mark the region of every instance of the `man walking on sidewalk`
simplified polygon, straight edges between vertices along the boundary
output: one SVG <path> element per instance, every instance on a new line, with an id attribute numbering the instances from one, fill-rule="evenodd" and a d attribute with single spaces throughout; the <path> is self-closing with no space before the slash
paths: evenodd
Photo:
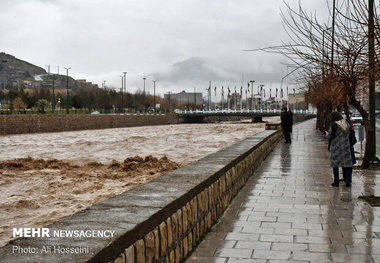
<path id="1" fill-rule="evenodd" d="M 287 107 L 283 107 L 282 109 L 281 118 L 281 124 L 283 131 L 283 132 L 285 139 L 285 143 L 291 143 L 291 139 L 290 134 L 292 124 L 291 117 L 290 113 L 287 111 Z"/>

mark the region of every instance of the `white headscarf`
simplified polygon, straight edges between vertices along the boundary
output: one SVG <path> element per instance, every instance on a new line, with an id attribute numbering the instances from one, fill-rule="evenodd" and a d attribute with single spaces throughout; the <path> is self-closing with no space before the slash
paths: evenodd
<path id="1" fill-rule="evenodd" d="M 348 126 L 347 121 L 344 119 L 342 119 L 335 122 L 345 133 L 347 131 L 349 127 Z"/>

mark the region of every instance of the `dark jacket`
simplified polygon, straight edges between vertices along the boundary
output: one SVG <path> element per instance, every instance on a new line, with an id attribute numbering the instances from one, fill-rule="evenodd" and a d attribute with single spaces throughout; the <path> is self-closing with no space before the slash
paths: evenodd
<path id="1" fill-rule="evenodd" d="M 292 123 L 292 117 L 291 113 L 287 112 L 282 112 L 281 115 L 281 125 L 283 129 L 291 129 Z"/>

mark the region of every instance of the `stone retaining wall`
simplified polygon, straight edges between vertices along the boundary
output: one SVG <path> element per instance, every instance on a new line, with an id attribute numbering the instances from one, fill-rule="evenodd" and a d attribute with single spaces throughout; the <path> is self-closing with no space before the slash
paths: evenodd
<path id="1" fill-rule="evenodd" d="M 45 238 L 18 238 L 0 249 L 0 254 L 3 262 L 108 262 L 121 263 L 166 262 L 170 263 L 179 262 L 187 256 L 216 222 L 226 209 L 231 200 L 254 172 L 282 137 L 280 131 L 267 130 L 250 137 L 224 149 L 158 178 L 148 183 L 97 204 L 48 226 L 50 233 L 55 230 L 107 230 L 117 231 L 113 238 L 59 238 L 55 237 Z M 44 246 L 77 248 L 82 247 L 89 247 L 89 253 L 67 254 L 43 253 L 21 254 L 12 252 L 15 247 L 33 247 L 40 248 Z"/>
<path id="2" fill-rule="evenodd" d="M 0 135 L 31 133 L 54 132 L 93 129 L 99 129 L 125 127 L 161 125 L 174 124 L 178 124 L 178 117 L 176 114 L 164 115 L 101 115 L 79 114 L 77 115 L 0 115 Z"/>

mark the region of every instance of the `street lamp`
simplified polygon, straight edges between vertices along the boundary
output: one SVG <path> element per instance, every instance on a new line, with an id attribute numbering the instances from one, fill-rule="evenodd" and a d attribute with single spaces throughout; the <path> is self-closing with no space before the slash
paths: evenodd
<path id="1" fill-rule="evenodd" d="M 126 83 L 126 76 L 127 72 L 123 72 L 124 76 L 124 89 L 126 94 L 126 98 L 127 98 L 127 94 Z M 128 108 L 128 100 L 126 100 L 127 102 L 127 110 Z"/>
<path id="2" fill-rule="evenodd" d="M 154 103 L 153 101 L 154 105 L 153 104 L 154 107 L 154 113 L 156 113 L 156 104 L 155 89 L 156 89 L 155 86 L 156 80 L 153 81 L 154 87 Z"/>
<path id="3" fill-rule="evenodd" d="M 253 112 L 253 84 L 255 81 L 256 80 L 251 80 L 249 81 L 251 84 L 251 109 Z"/>
<path id="4" fill-rule="evenodd" d="M 262 94 L 262 90 L 264 86 L 262 83 L 261 85 L 259 85 L 260 100 L 260 105 L 261 111 L 263 108 L 263 103 Z M 265 89 L 264 92 L 265 94 Z"/>
<path id="5" fill-rule="evenodd" d="M 52 111 L 54 114 L 55 110 L 56 103 L 55 100 L 55 81 L 54 83 L 55 79 L 55 74 L 53 74 L 52 77 L 52 83 L 53 87 L 52 96 Z"/>
<path id="6" fill-rule="evenodd" d="M 146 112 L 145 105 L 146 104 L 145 101 L 145 85 L 146 77 L 143 77 L 143 84 L 144 82 L 143 89 L 143 107 L 145 112 Z"/>
<path id="7" fill-rule="evenodd" d="M 66 108 L 66 113 L 69 114 L 69 99 L 68 84 L 68 80 L 69 82 L 68 76 L 68 72 L 70 68 L 71 70 L 71 67 L 66 68 L 65 66 L 64 69 L 66 69 L 67 77 L 67 86 L 66 84 L 67 88 L 66 100 L 66 104 L 67 110 Z"/>
<path id="8" fill-rule="evenodd" d="M 120 111 L 123 112 L 123 94 L 124 80 L 124 76 L 122 75 L 120 75 L 121 79 L 121 85 L 122 83 L 121 88 L 121 100 Z"/>

